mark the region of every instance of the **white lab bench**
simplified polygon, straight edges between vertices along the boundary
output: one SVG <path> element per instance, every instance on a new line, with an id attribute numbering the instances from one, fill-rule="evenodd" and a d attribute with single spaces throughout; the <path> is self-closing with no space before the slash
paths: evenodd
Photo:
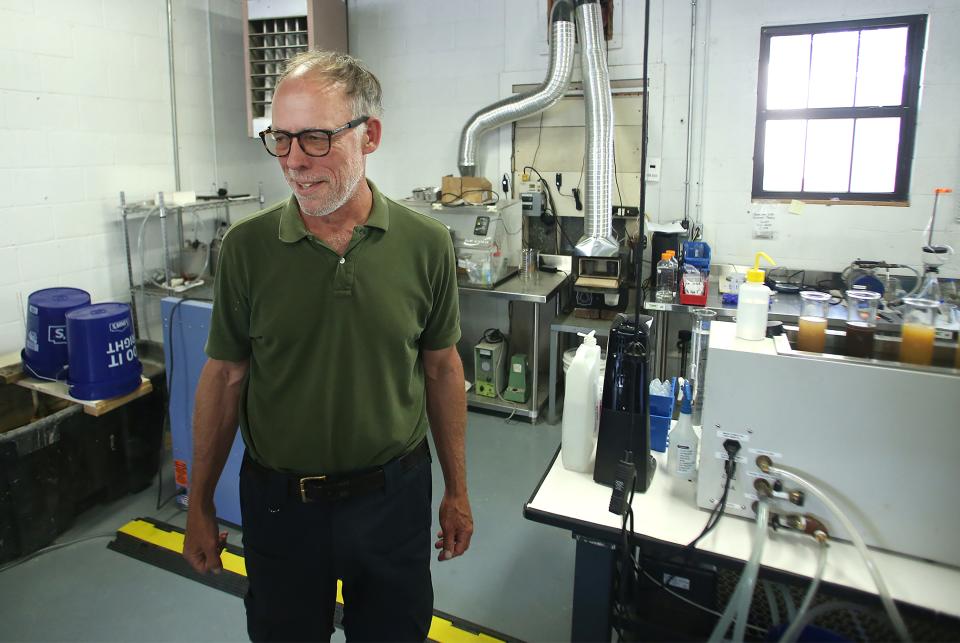
<path id="1" fill-rule="evenodd" d="M 524 508 L 524 516 L 533 521 L 569 530 L 577 539 L 572 635 L 570 640 L 609 640 L 612 563 L 620 537 L 621 518 L 607 511 L 612 489 L 594 482 L 590 473 L 571 472 L 562 467 L 558 451 Z M 648 543 L 680 549 L 700 534 L 709 513 L 696 507 L 696 483 L 672 477 L 666 472 L 666 454 L 654 453 L 658 467 L 648 492 L 635 495 L 632 505 L 635 518 L 632 538 L 634 543 Z M 873 557 L 895 600 L 960 618 L 960 569 L 884 551 L 872 550 Z M 761 561 L 764 570 L 800 577 L 812 577 L 816 566 L 816 544 L 812 538 L 791 532 L 779 531 L 770 534 Z M 734 565 L 741 564 L 749 558 L 753 541 L 754 522 L 737 517 L 724 516 L 713 531 L 701 540 L 697 548 L 699 554 Z M 845 542 L 830 541 L 823 583 L 875 595 L 873 582 L 855 547 Z"/>

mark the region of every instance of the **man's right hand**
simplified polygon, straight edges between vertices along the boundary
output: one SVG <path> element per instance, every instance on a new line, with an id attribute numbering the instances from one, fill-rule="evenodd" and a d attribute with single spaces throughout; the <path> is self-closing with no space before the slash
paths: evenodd
<path id="1" fill-rule="evenodd" d="M 218 531 L 214 507 L 204 508 L 190 506 L 188 510 L 186 531 L 183 549 L 183 556 L 195 571 L 202 574 L 211 571 L 215 574 L 219 574 L 223 569 L 220 554 L 226 545 L 227 533 Z"/>

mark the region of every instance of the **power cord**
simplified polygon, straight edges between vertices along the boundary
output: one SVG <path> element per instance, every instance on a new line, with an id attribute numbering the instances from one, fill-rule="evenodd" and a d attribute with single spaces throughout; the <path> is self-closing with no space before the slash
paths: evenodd
<path id="1" fill-rule="evenodd" d="M 724 441 L 723 446 L 728 456 L 724 464 L 724 468 L 726 477 L 722 494 L 718 502 L 713 508 L 710 513 L 706 524 L 698 536 L 684 548 L 688 551 L 694 549 L 701 540 L 715 528 L 720 519 L 724 514 L 723 510 L 725 507 L 729 492 L 731 480 L 735 477 L 737 468 L 736 457 L 742 447 L 738 441 L 729 439 Z"/>

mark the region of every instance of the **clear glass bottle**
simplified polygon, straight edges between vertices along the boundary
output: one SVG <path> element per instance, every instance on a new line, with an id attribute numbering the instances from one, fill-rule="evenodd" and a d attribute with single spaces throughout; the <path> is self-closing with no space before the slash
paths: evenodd
<path id="1" fill-rule="evenodd" d="M 693 319 L 690 358 L 687 370 L 687 378 L 691 384 L 692 406 L 691 420 L 694 426 L 701 426 L 707 354 L 709 342 L 710 326 L 717 313 L 712 310 L 704 308 L 698 308 L 692 311 Z"/>
<path id="2" fill-rule="evenodd" d="M 847 290 L 846 295 L 848 318 L 845 328 L 846 333 L 845 346 L 845 353 L 849 356 L 869 359 L 873 357 L 876 326 L 877 308 L 881 297 L 879 293 L 866 290 Z"/>
<path id="3" fill-rule="evenodd" d="M 797 350 L 822 353 L 825 348 L 827 320 L 826 305 L 830 298 L 830 294 L 814 291 L 805 291 L 800 293 L 801 297 L 801 311 L 799 319 L 799 330 L 797 344 Z"/>
<path id="4" fill-rule="evenodd" d="M 917 298 L 904 298 L 905 309 L 901 333 L 901 342 L 899 356 L 901 362 L 920 365 L 930 365 L 932 361 L 936 328 L 935 323 L 938 307 L 938 302 L 932 300 Z"/>
<path id="5" fill-rule="evenodd" d="M 663 252 L 656 268 L 657 274 L 657 285 L 655 298 L 657 302 L 670 303 L 674 301 L 676 289 L 676 269 L 671 260 L 668 252 Z"/>

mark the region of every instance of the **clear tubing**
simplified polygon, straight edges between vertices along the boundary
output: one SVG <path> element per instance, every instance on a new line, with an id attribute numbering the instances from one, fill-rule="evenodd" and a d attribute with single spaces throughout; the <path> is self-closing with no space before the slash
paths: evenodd
<path id="1" fill-rule="evenodd" d="M 801 631 L 805 616 L 819 587 L 826 566 L 827 554 L 827 545 L 825 541 L 819 546 L 818 553 L 817 568 L 799 609 L 798 613 L 780 639 L 779 643 L 793 643 Z"/>
<path id="2" fill-rule="evenodd" d="M 789 469 L 778 466 L 770 466 L 769 473 L 781 476 L 801 486 L 809 493 L 817 497 L 840 522 L 859 552 L 877 588 L 880 598 L 898 636 L 904 641 L 910 641 L 910 636 L 905 623 L 890 595 L 889 591 L 876 565 L 859 532 L 835 503 L 817 487 Z"/>
<path id="3" fill-rule="evenodd" d="M 709 643 L 719 643 L 723 638 L 735 613 L 739 613 L 741 604 L 745 602 L 748 611 L 762 554 L 766 542 L 769 517 L 769 508 L 765 500 L 760 500 L 757 515 L 753 549 L 739 582 L 720 619 L 714 629 L 709 639 Z M 738 630 L 739 640 L 743 641 L 743 636 L 746 625 L 746 612 L 737 622 L 734 641 Z"/>

